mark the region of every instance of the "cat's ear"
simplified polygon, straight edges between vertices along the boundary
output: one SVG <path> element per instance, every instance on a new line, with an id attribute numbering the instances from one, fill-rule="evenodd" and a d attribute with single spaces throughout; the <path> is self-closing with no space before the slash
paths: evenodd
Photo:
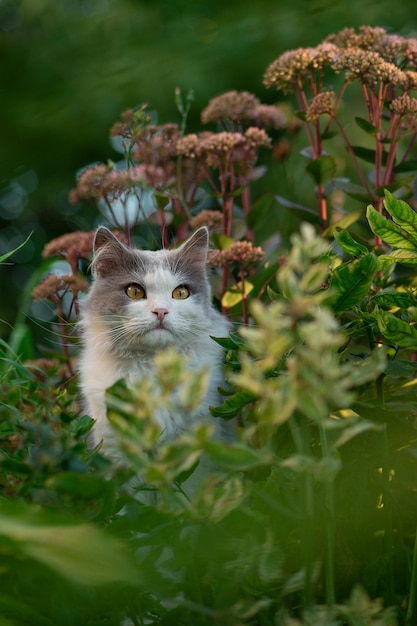
<path id="1" fill-rule="evenodd" d="M 187 240 L 177 249 L 181 254 L 181 258 L 186 259 L 193 264 L 205 266 L 207 261 L 208 246 L 209 240 L 209 232 L 206 226 L 200 228 Z"/>
<path id="2" fill-rule="evenodd" d="M 106 244 L 119 245 L 124 247 L 114 234 L 107 228 L 101 225 L 97 230 L 95 234 L 94 243 L 93 250 L 94 248 L 94 255 L 101 248 Z"/>
<path id="3" fill-rule="evenodd" d="M 127 247 L 122 243 L 119 240 L 110 230 L 103 226 L 102 226 L 97 229 L 94 240 L 93 249 L 94 253 L 93 260 L 93 266 L 97 275 L 105 275 L 119 264 L 129 252 Z"/>

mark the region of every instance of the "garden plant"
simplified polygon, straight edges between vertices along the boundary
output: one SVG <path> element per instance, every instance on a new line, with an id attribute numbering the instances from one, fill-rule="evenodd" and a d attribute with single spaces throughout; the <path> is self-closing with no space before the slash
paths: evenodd
<path id="1" fill-rule="evenodd" d="M 286 95 L 277 105 L 264 104 L 252 93 L 230 91 L 213 98 L 200 115 L 204 131 L 187 133 L 187 117 L 194 95 L 175 91 L 178 123 L 159 124 L 146 105 L 125 111 L 110 131 L 120 159 L 83 168 L 69 201 L 94 205 L 100 223 L 105 223 L 125 242 L 152 249 L 177 245 L 202 224 L 210 229 L 211 250 L 208 261 L 216 306 L 233 321 L 233 331 L 228 338 L 215 338 L 225 350 L 224 404 L 211 408 L 214 416 L 237 421 L 237 439 L 231 443 L 213 441 L 209 427 L 200 425 L 170 444 L 158 445 L 152 411 L 175 401 L 186 412 L 205 377 L 187 371 L 180 357 L 169 350 L 158 356 L 158 386 L 144 382 L 132 390 L 121 381 L 108 391 L 108 413 L 123 452 L 124 464 L 113 465 L 98 448 L 87 449 L 87 436 L 93 422 L 79 404 L 77 382 L 78 320 L 84 294 L 88 289 L 94 231 L 66 233 L 46 245 L 35 285 L 28 286 L 27 300 L 41 301 L 55 313 L 35 361 L 24 360 L 30 334 L 22 312 L 10 339 L 0 345 L 1 486 L 0 519 L 0 626 L 132 624 L 253 626 L 412 625 L 417 623 L 417 290 L 416 136 L 417 124 L 417 40 L 394 35 L 374 26 L 334 33 L 315 47 L 286 51 L 265 70 L 264 84 Z M 295 133 L 304 133 L 307 145 L 299 155 L 311 180 L 311 205 L 303 208 L 290 198 L 256 195 L 256 179 L 265 173 L 269 153 L 283 159 Z M 204 452 L 217 467 L 197 493 L 188 495 L 184 482 Z M 133 475 L 160 494 L 154 504 L 143 504 L 131 490 Z M 294 224 L 288 240 L 275 230 L 275 214 L 286 209 Z M 344 106 L 347 91 L 355 90 L 354 111 Z"/>

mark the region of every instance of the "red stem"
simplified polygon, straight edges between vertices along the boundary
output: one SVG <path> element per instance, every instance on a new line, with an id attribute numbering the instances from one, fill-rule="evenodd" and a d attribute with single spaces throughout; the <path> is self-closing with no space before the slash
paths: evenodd
<path id="1" fill-rule="evenodd" d="M 242 303 L 242 307 L 243 323 L 247 326 L 249 322 L 248 309 L 247 295 L 245 289 L 245 276 L 243 264 L 240 264 L 240 275 L 241 283 Z"/>

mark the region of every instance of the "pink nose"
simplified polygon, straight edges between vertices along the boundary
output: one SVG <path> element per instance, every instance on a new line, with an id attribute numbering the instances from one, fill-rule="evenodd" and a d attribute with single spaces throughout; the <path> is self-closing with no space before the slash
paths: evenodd
<path id="1" fill-rule="evenodd" d="M 156 308 L 151 312 L 155 315 L 156 315 L 159 321 L 162 321 L 169 312 L 166 308 Z"/>

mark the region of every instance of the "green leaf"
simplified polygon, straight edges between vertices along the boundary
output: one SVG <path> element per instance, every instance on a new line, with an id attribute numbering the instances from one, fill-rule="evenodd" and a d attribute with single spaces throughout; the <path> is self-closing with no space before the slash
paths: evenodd
<path id="1" fill-rule="evenodd" d="M 359 200 L 365 202 L 372 202 L 373 197 L 368 194 L 367 193 L 364 187 L 350 182 L 349 180 L 342 178 L 333 178 L 332 183 L 333 187 L 342 191 L 351 197 Z"/>
<path id="2" fill-rule="evenodd" d="M 357 257 L 361 257 L 369 252 L 367 248 L 352 238 L 348 231 L 344 230 L 340 231 L 336 230 L 334 233 L 334 237 L 337 242 L 344 251 L 353 256 Z"/>
<path id="3" fill-rule="evenodd" d="M 339 134 L 339 131 L 335 129 L 336 130 L 329 130 L 326 132 L 321 133 L 321 136 L 322 140 L 330 139 Z"/>
<path id="4" fill-rule="evenodd" d="M 225 250 L 229 248 L 235 243 L 234 239 L 222 233 L 216 233 L 218 234 L 213 234 L 212 233 L 211 238 L 215 247 L 221 250 Z"/>
<path id="5" fill-rule="evenodd" d="M 123 551 L 118 541 L 103 530 L 87 523 L 75 524 L 62 517 L 51 512 L 43 513 L 25 506 L 13 507 L 2 506 L 0 513 L 0 543 L 6 543 L 9 553 L 12 545 L 15 553 L 21 557 L 31 558 L 48 567 L 60 575 L 75 583 L 87 585 L 107 584 L 119 581 L 131 583 L 137 582 L 137 573 L 128 554 Z"/>
<path id="6" fill-rule="evenodd" d="M 381 187 L 376 188 L 375 192 L 378 197 L 383 197 L 385 194 L 386 189 L 391 192 L 396 191 L 410 184 L 414 180 L 414 176 L 408 176 L 385 185 Z"/>
<path id="7" fill-rule="evenodd" d="M 262 455 L 253 449 L 248 447 L 243 444 L 237 443 L 233 445 L 228 445 L 215 441 L 208 441 L 205 446 L 205 451 L 210 459 L 222 468 L 231 471 L 246 471 L 272 462 L 272 458 L 270 454 L 264 454 Z"/>
<path id="8" fill-rule="evenodd" d="M 301 219 L 306 220 L 312 223 L 320 224 L 320 218 L 317 212 L 308 207 L 303 206 L 293 202 L 281 196 L 275 196 L 276 201 L 282 206 L 291 210 L 295 215 Z"/>
<path id="9" fill-rule="evenodd" d="M 306 168 L 306 170 L 312 177 L 317 185 L 322 185 L 333 177 L 336 171 L 336 165 L 335 161 L 332 156 L 326 155 L 322 155 L 309 162 Z"/>
<path id="10" fill-rule="evenodd" d="M 392 314 L 379 310 L 376 316 L 379 329 L 382 334 L 389 342 L 404 348 L 417 348 L 417 328 L 401 320 Z"/>
<path id="11" fill-rule="evenodd" d="M 372 296 L 372 300 L 377 302 L 378 305 L 386 305 L 390 307 L 397 307 L 402 309 L 406 309 L 410 307 L 417 306 L 417 298 L 413 293 L 400 292 L 393 288 L 386 288 Z"/>
<path id="12" fill-rule="evenodd" d="M 336 449 L 341 447 L 355 437 L 363 433 L 371 430 L 375 431 L 384 429 L 384 426 L 370 421 L 362 418 L 351 425 L 346 427 L 336 441 L 332 444 L 332 448 Z"/>
<path id="13" fill-rule="evenodd" d="M 253 284 L 246 279 L 242 290 L 242 282 L 240 281 L 235 285 L 224 293 L 221 302 L 222 306 L 229 309 L 241 302 L 243 299 L 243 291 L 246 296 L 251 292 L 253 288 Z"/>
<path id="14" fill-rule="evenodd" d="M 237 350 L 246 346 L 245 342 L 239 335 L 235 334 L 231 334 L 227 337 L 218 337 L 210 336 L 214 341 L 227 350 Z"/>
<path id="15" fill-rule="evenodd" d="M 394 222 L 402 228 L 411 236 L 415 243 L 416 248 L 417 246 L 417 213 L 404 201 L 395 197 L 389 190 L 385 190 L 385 207 L 387 211 L 391 216 Z"/>
<path id="16" fill-rule="evenodd" d="M 347 214 L 343 216 L 340 220 L 330 225 L 323 233 L 323 237 L 333 236 L 336 229 L 342 230 L 347 228 L 361 219 L 362 215 L 362 211 L 356 211 Z"/>
<path id="17" fill-rule="evenodd" d="M 409 234 L 393 221 L 389 220 L 382 215 L 370 204 L 367 208 L 367 217 L 371 230 L 387 244 L 394 248 L 417 251 L 417 241 L 413 242 L 410 238 Z"/>
<path id="18" fill-rule="evenodd" d="M 398 249 L 393 251 L 386 255 L 382 255 L 378 257 L 378 260 L 383 268 L 386 264 L 399 262 L 405 265 L 417 265 L 417 250 L 410 250 Z"/>
<path id="19" fill-rule="evenodd" d="M 47 482 L 47 486 L 59 492 L 85 499 L 97 498 L 101 499 L 106 497 L 114 491 L 112 484 L 100 477 L 69 471 L 52 476 Z"/>
<path id="20" fill-rule="evenodd" d="M 32 235 L 34 233 L 32 232 L 31 232 L 23 243 L 22 243 L 17 247 L 11 251 L 8 252 L 0 256 L 0 263 L 4 262 L 4 261 L 10 257 L 16 252 L 22 248 L 28 241 Z"/>
<path id="21" fill-rule="evenodd" d="M 408 160 L 395 166 L 394 170 L 397 174 L 398 173 L 413 171 L 417 171 L 417 159 L 408 159 Z"/>
<path id="22" fill-rule="evenodd" d="M 359 117 L 355 117 L 354 119 L 357 125 L 368 134 L 374 135 L 378 133 L 378 128 L 371 124 L 367 119 Z"/>
<path id="23" fill-rule="evenodd" d="M 417 372 L 417 363 L 413 362 L 403 359 L 396 359 L 387 363 L 386 371 L 387 375 L 393 378 L 402 378 L 415 379 Z"/>
<path id="24" fill-rule="evenodd" d="M 345 263 L 339 266 L 334 270 L 331 282 L 331 287 L 337 291 L 337 298 L 333 305 L 335 313 L 340 313 L 349 309 L 360 302 L 368 293 L 378 267 L 377 257 L 372 253 L 364 256 L 349 263 Z"/>
<path id="25" fill-rule="evenodd" d="M 370 163 L 375 164 L 376 155 L 376 151 L 372 149 L 361 147 L 363 146 L 352 146 L 353 151 L 356 156 L 365 161 Z M 382 164 L 385 165 L 387 160 L 387 153 L 383 151 L 382 156 Z"/>
<path id="26" fill-rule="evenodd" d="M 257 396 L 246 390 L 242 390 L 237 392 L 230 397 L 221 405 L 217 407 L 210 407 L 210 411 L 213 416 L 222 418 L 227 420 L 232 419 L 238 415 L 239 415 L 243 407 L 257 399 Z"/>

